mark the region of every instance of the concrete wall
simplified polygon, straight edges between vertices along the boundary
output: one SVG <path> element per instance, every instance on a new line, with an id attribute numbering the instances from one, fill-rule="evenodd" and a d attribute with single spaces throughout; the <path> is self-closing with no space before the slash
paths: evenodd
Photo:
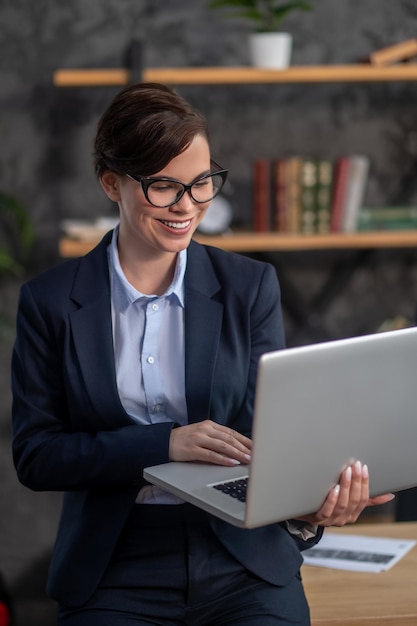
<path id="1" fill-rule="evenodd" d="M 246 38 L 250 26 L 244 21 L 222 19 L 220 13 L 208 12 L 203 0 L 69 0 L 66 4 L 49 0 L 0 0 L 0 188 L 16 195 L 28 207 L 38 238 L 29 274 L 59 262 L 57 246 L 61 218 L 92 218 L 115 213 L 95 181 L 91 163 L 91 146 L 97 119 L 118 88 L 57 89 L 52 85 L 52 72 L 58 67 L 121 67 L 127 47 L 134 37 L 143 40 L 145 66 L 245 65 L 248 61 Z M 384 84 L 278 85 L 190 87 L 178 89 L 206 114 L 210 123 L 213 157 L 230 170 L 236 224 L 249 224 L 251 211 L 251 162 L 258 156 L 274 157 L 293 153 L 334 158 L 341 154 L 356 152 L 370 155 L 372 166 L 366 203 L 375 205 L 397 202 L 416 203 L 417 120 L 415 111 L 417 83 Z M 363 258 L 353 253 L 302 253 L 271 256 L 285 284 L 298 290 L 298 307 L 307 310 L 332 271 L 341 278 L 347 264 L 353 265 L 351 278 L 325 307 L 320 303 L 309 318 L 310 327 L 298 329 L 293 317 L 286 312 L 287 330 L 293 344 L 372 331 L 385 319 L 400 315 L 413 320 L 417 277 L 416 251 L 379 251 Z M 0 566 L 14 594 L 19 626 L 54 624 L 54 603 L 41 600 L 44 578 L 59 511 L 60 494 L 32 494 L 17 484 L 10 456 L 10 426 L 9 364 L 11 336 L 0 339 Z M 293 64 L 353 63 L 378 48 L 416 35 L 417 9 L 414 0 L 315 0 L 313 12 L 292 14 L 285 25 L 294 35 Z M 19 281 L 0 282 L 0 311 L 14 317 Z"/>

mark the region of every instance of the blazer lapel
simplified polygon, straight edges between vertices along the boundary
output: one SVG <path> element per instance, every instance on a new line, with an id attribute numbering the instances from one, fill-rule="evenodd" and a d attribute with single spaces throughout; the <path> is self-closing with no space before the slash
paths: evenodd
<path id="1" fill-rule="evenodd" d="M 97 247 L 89 254 L 80 260 L 80 265 L 71 296 L 79 307 L 70 314 L 70 320 L 74 343 L 81 370 L 90 399 L 102 419 L 108 416 L 109 424 L 114 425 L 115 417 L 127 423 L 131 423 L 131 419 L 125 411 L 120 401 L 117 388 L 113 346 L 111 311 L 110 288 L 107 254 L 107 247 L 111 238 L 110 232 Z"/>
<path id="2" fill-rule="evenodd" d="M 223 313 L 223 305 L 212 298 L 219 291 L 220 286 L 207 253 L 203 247 L 191 241 L 188 251 L 188 257 L 185 281 L 185 376 L 188 419 L 189 423 L 203 420 L 209 417 L 212 384 L 220 338 Z"/>

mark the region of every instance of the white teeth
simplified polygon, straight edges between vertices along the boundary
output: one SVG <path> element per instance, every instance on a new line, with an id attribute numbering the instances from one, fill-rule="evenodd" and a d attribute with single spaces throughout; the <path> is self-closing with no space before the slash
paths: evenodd
<path id="1" fill-rule="evenodd" d="M 161 220 L 160 219 L 161 222 L 171 228 L 177 229 L 179 230 L 187 228 L 190 224 L 192 220 L 189 220 L 185 222 L 172 222 Z"/>

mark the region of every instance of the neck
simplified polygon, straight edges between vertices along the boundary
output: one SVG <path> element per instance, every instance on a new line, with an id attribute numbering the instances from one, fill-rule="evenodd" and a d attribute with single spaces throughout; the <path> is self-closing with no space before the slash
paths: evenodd
<path id="1" fill-rule="evenodd" d="M 173 280 L 176 264 L 177 254 L 168 253 L 166 254 L 144 259 L 140 259 L 130 256 L 124 249 L 119 250 L 119 260 L 124 273 L 128 281 L 139 291 L 144 294 L 149 295 L 154 294 L 160 296 L 165 292 Z"/>

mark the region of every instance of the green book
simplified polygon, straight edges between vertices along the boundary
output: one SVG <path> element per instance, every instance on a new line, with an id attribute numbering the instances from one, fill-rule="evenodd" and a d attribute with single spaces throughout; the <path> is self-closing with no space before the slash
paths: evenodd
<path id="1" fill-rule="evenodd" d="M 315 160 L 306 158 L 301 161 L 300 182 L 300 232 L 306 234 L 312 234 L 316 232 L 317 222 L 316 192 L 317 184 L 317 164 Z"/>
<path id="2" fill-rule="evenodd" d="M 360 210 L 358 218 L 357 227 L 358 231 L 398 230 L 417 229 L 417 206 L 388 206 L 386 207 L 365 207 Z"/>
<path id="3" fill-rule="evenodd" d="M 321 233 L 326 233 L 330 232 L 332 198 L 333 168 L 333 163 L 328 159 L 319 159 L 317 162 L 317 178 L 315 194 L 316 210 L 316 232 Z"/>

